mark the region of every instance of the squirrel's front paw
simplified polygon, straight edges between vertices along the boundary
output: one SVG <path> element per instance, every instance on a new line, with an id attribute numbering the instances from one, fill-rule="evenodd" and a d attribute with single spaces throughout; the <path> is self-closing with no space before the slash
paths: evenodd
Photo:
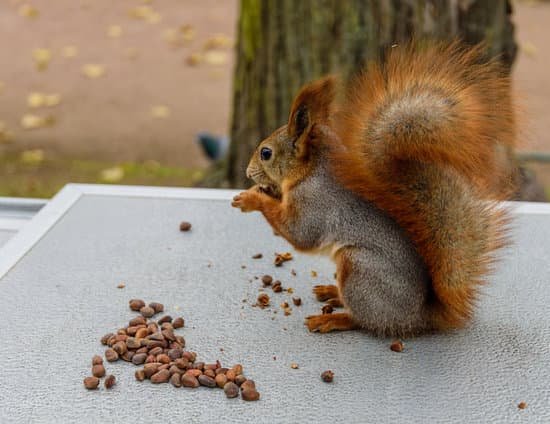
<path id="1" fill-rule="evenodd" d="M 260 210 L 262 202 L 261 199 L 262 194 L 255 188 L 257 187 L 253 187 L 248 190 L 241 193 L 233 198 L 232 206 L 241 209 L 242 212 L 249 212 L 253 211 Z"/>

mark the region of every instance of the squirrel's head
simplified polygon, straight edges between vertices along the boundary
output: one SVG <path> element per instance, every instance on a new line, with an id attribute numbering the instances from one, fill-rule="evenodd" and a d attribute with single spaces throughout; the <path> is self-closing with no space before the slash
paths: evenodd
<path id="1" fill-rule="evenodd" d="M 305 176 L 311 168 L 319 142 L 319 136 L 323 129 L 329 127 L 332 114 L 337 82 L 336 77 L 328 76 L 303 87 L 295 98 L 291 108 L 289 119 L 287 124 L 281 127 L 260 143 L 249 163 L 246 173 L 248 178 L 253 180 L 267 193 L 275 197 L 280 197 L 282 184 L 286 180 L 295 181 Z"/>

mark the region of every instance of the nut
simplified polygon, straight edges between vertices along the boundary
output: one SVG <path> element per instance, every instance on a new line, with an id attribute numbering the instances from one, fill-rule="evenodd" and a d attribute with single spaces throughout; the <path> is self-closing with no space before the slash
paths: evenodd
<path id="1" fill-rule="evenodd" d="M 158 370 L 161 365 L 162 364 L 155 362 L 151 362 L 153 363 L 147 363 L 145 364 L 143 369 L 145 378 L 151 378 L 151 376 L 158 372 Z"/>
<path id="2" fill-rule="evenodd" d="M 135 338 L 140 339 L 146 337 L 149 333 L 147 328 L 141 328 L 137 330 L 135 334 Z"/>
<path id="3" fill-rule="evenodd" d="M 223 388 L 224 388 L 228 380 L 225 374 L 219 374 L 215 376 L 215 381 L 218 387 Z"/>
<path id="4" fill-rule="evenodd" d="M 399 340 L 394 340 L 390 346 L 390 349 L 395 352 L 402 352 L 404 348 L 404 347 L 403 343 Z"/>
<path id="5" fill-rule="evenodd" d="M 98 365 L 103 364 L 103 360 L 101 356 L 97 355 L 94 355 L 92 359 L 92 365 Z"/>
<path id="6" fill-rule="evenodd" d="M 332 306 L 329 304 L 327 304 L 322 307 L 322 314 L 332 314 L 334 310 Z"/>
<path id="7" fill-rule="evenodd" d="M 214 379 L 214 378 L 208 376 L 204 374 L 203 374 L 199 376 L 198 379 L 200 385 L 212 388 L 216 387 L 216 383 Z"/>
<path id="8" fill-rule="evenodd" d="M 235 373 L 235 375 L 239 375 L 243 373 L 243 368 L 241 364 L 236 364 L 231 368 Z"/>
<path id="9" fill-rule="evenodd" d="M 139 340 L 134 337 L 129 337 L 126 342 L 126 344 L 127 348 L 132 349 L 139 349 L 141 346 L 140 340 Z"/>
<path id="10" fill-rule="evenodd" d="M 184 327 L 184 319 L 181 317 L 177 317 L 179 318 L 174 319 L 172 323 L 173 328 L 175 329 L 179 328 Z"/>
<path id="11" fill-rule="evenodd" d="M 112 333 L 107 333 L 109 334 L 105 334 L 101 339 L 101 343 L 104 345 L 107 345 L 110 338 L 114 336 L 114 334 Z"/>
<path id="12" fill-rule="evenodd" d="M 154 374 L 150 377 L 151 382 L 155 384 L 165 383 L 169 381 L 170 377 L 170 373 L 168 369 L 163 369 Z"/>
<path id="13" fill-rule="evenodd" d="M 105 370 L 104 366 L 101 364 L 97 364 L 92 367 L 92 375 L 99 378 L 104 376 L 106 371 Z"/>
<path id="14" fill-rule="evenodd" d="M 138 311 L 143 307 L 145 306 L 145 302 L 143 300 L 139 299 L 133 299 L 129 301 L 129 305 L 130 309 L 134 311 Z"/>
<path id="15" fill-rule="evenodd" d="M 233 398 L 238 397 L 239 392 L 239 388 L 238 387 L 235 383 L 231 382 L 227 382 L 223 387 L 225 394 L 227 398 Z"/>
<path id="16" fill-rule="evenodd" d="M 242 390 L 251 389 L 256 389 L 255 384 L 256 383 L 252 380 L 246 380 L 240 385 L 240 389 Z"/>
<path id="17" fill-rule="evenodd" d="M 282 292 L 283 290 L 282 283 L 278 280 L 273 283 L 272 288 L 273 292 L 278 293 Z"/>
<path id="18" fill-rule="evenodd" d="M 182 221 L 179 227 L 180 231 L 185 232 L 189 231 L 191 229 L 192 225 L 191 223 L 184 221 Z"/>
<path id="19" fill-rule="evenodd" d="M 254 389 L 246 389 L 244 390 L 243 390 L 241 395 L 244 401 L 256 401 L 260 399 L 260 393 L 258 392 Z"/>
<path id="20" fill-rule="evenodd" d="M 522 401 L 522 402 L 519 403 L 518 406 L 519 409 L 525 409 L 527 407 L 527 403 Z"/>
<path id="21" fill-rule="evenodd" d="M 142 316 L 138 316 L 129 321 L 129 326 L 145 325 L 146 323 L 146 319 Z"/>
<path id="22" fill-rule="evenodd" d="M 169 364 L 171 361 L 170 357 L 168 355 L 164 354 L 160 354 L 156 356 L 157 363 L 158 362 L 159 362 L 163 364 Z"/>
<path id="23" fill-rule="evenodd" d="M 269 275 L 263 275 L 261 279 L 264 286 L 268 286 L 272 284 L 273 278 Z"/>
<path id="24" fill-rule="evenodd" d="M 236 374 L 234 370 L 231 369 L 226 372 L 226 376 L 229 381 L 234 381 L 236 378 Z"/>
<path id="25" fill-rule="evenodd" d="M 299 368 L 298 364 L 293 362 L 293 363 L 290 364 L 291 369 L 297 369 Z"/>
<path id="26" fill-rule="evenodd" d="M 202 371 L 198 369 L 190 369 L 186 371 L 186 373 L 195 377 L 199 377 L 197 376 L 202 375 Z"/>
<path id="27" fill-rule="evenodd" d="M 172 321 L 172 317 L 169 315 L 165 315 L 156 322 L 160 325 L 164 323 L 171 323 Z"/>
<path id="28" fill-rule="evenodd" d="M 266 293 L 262 293 L 258 296 L 257 301 L 258 305 L 263 308 L 269 306 L 270 299 L 268 295 Z"/>
<path id="29" fill-rule="evenodd" d="M 91 377 L 86 377 L 83 381 L 83 383 L 86 388 L 86 389 L 91 390 L 97 389 L 98 386 L 100 381 L 99 378 L 98 378 L 94 376 L 89 376 Z"/>
<path id="30" fill-rule="evenodd" d="M 292 300 L 295 306 L 300 306 L 302 303 L 302 301 L 300 297 L 293 297 Z"/>
<path id="31" fill-rule="evenodd" d="M 240 374 L 235 377 L 235 383 L 240 386 L 246 381 L 247 381 L 247 379 L 244 375 Z"/>
<path id="32" fill-rule="evenodd" d="M 139 311 L 142 315 L 144 317 L 148 318 L 152 317 L 155 313 L 155 311 L 152 307 L 148 306 L 143 306 Z"/>
<path id="33" fill-rule="evenodd" d="M 274 262 L 275 266 L 280 266 L 285 262 L 290 260 L 293 258 L 291 253 L 289 252 L 285 252 L 287 253 L 276 253 Z"/>
<path id="34" fill-rule="evenodd" d="M 138 369 L 137 371 L 136 369 L 135 376 L 136 380 L 140 381 L 144 381 L 145 377 L 145 374 L 143 369 Z"/>
<path id="35" fill-rule="evenodd" d="M 334 373 L 330 370 L 325 370 L 327 371 L 322 372 L 321 377 L 322 381 L 323 381 L 327 383 L 331 383 L 332 382 L 334 377 Z"/>
<path id="36" fill-rule="evenodd" d="M 252 259 L 261 259 L 263 257 L 262 253 L 256 253 L 258 254 L 254 254 L 252 257 Z"/>
<path id="37" fill-rule="evenodd" d="M 170 383 L 175 387 L 181 387 L 182 385 L 181 377 L 179 373 L 174 373 L 170 378 Z"/>
<path id="38" fill-rule="evenodd" d="M 148 353 L 138 353 L 134 355 L 131 360 L 134 365 L 140 365 L 144 363 L 148 355 L 146 354 Z"/>
<path id="39" fill-rule="evenodd" d="M 114 350 L 120 355 L 121 355 L 127 352 L 127 346 L 125 342 L 121 341 L 114 343 L 113 350 Z"/>
<path id="40" fill-rule="evenodd" d="M 111 348 L 107 348 L 105 352 L 105 357 L 108 362 L 113 362 L 118 360 L 119 358 L 119 356 L 117 352 Z"/>
<path id="41" fill-rule="evenodd" d="M 116 381 L 116 379 L 114 375 L 110 375 L 108 376 L 107 376 L 104 382 L 104 385 L 106 389 L 110 389 L 111 388 L 115 385 Z"/>
<path id="42" fill-rule="evenodd" d="M 196 377 L 190 374 L 186 373 L 184 374 L 183 374 L 181 378 L 181 382 L 184 387 L 197 388 L 200 384 Z"/>
<path id="43" fill-rule="evenodd" d="M 164 311 L 164 305 L 160 303 L 156 302 L 151 302 L 149 305 L 149 307 L 153 308 L 155 312 L 155 313 L 159 313 Z"/>

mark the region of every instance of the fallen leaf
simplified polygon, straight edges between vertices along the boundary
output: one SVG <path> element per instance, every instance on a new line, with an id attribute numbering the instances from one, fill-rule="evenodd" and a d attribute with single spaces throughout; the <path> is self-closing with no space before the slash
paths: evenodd
<path id="1" fill-rule="evenodd" d="M 163 105 L 156 105 L 151 107 L 151 115 L 156 118 L 167 118 L 170 114 L 170 110 L 167 106 Z"/>
<path id="2" fill-rule="evenodd" d="M 204 59 L 202 54 L 200 53 L 192 53 L 191 55 L 187 57 L 186 62 L 188 65 L 192 66 L 196 66 L 200 64 Z"/>
<path id="3" fill-rule="evenodd" d="M 228 36 L 221 34 L 217 34 L 207 39 L 203 46 L 205 50 L 215 49 L 219 49 L 228 48 L 232 46 L 232 40 Z"/>
<path id="4" fill-rule="evenodd" d="M 186 41 L 191 41 L 195 38 L 196 34 L 194 27 L 188 24 L 180 27 L 180 31 L 182 35 L 182 38 Z"/>
<path id="5" fill-rule="evenodd" d="M 61 99 L 60 95 L 56 93 L 52 94 L 46 94 L 38 92 L 31 92 L 27 97 L 27 102 L 28 106 L 32 108 L 36 108 L 45 106 L 49 106 L 49 107 L 58 105 L 60 103 Z"/>
<path id="6" fill-rule="evenodd" d="M 162 38 L 167 42 L 175 47 L 180 46 L 184 44 L 184 40 L 181 34 L 177 29 L 173 28 L 169 28 L 164 30 L 162 34 Z"/>
<path id="7" fill-rule="evenodd" d="M 49 94 L 45 95 L 44 104 L 46 106 L 51 107 L 60 104 L 61 100 L 61 96 L 57 93 L 52 93 L 54 94 Z"/>
<path id="8" fill-rule="evenodd" d="M 27 164 L 35 165 L 40 163 L 44 160 L 45 156 L 44 151 L 41 149 L 31 149 L 33 150 L 28 150 L 21 152 L 20 159 L 21 162 Z"/>
<path id="9" fill-rule="evenodd" d="M 122 28 L 118 25 L 111 25 L 107 30 L 107 36 L 111 38 L 117 38 L 121 36 L 123 31 L 122 32 Z"/>
<path id="10" fill-rule="evenodd" d="M 115 166 L 115 167 L 105 169 L 100 172 L 100 179 L 104 182 L 112 183 L 120 181 L 124 176 L 124 172 L 123 168 L 119 166 Z"/>
<path id="11" fill-rule="evenodd" d="M 28 18 L 35 18 L 39 16 L 39 11 L 33 6 L 28 4 L 24 4 L 19 7 L 18 12 L 20 16 Z"/>
<path id="12" fill-rule="evenodd" d="M 207 51 L 204 55 L 204 61 L 209 64 L 212 65 L 219 66 L 224 64 L 227 63 L 228 57 L 227 53 L 226 52 L 218 51 Z"/>
<path id="13" fill-rule="evenodd" d="M 134 18 L 137 19 L 146 19 L 150 14 L 154 13 L 153 9 L 150 6 L 142 5 L 134 8 L 129 11 L 129 15 Z"/>
<path id="14" fill-rule="evenodd" d="M 160 22 L 162 20 L 162 16 L 151 7 L 146 5 L 142 5 L 134 8 L 129 11 L 129 15 L 134 19 L 143 20 L 153 24 Z"/>
<path id="15" fill-rule="evenodd" d="M 30 93 L 27 97 L 27 105 L 32 108 L 37 108 L 43 106 L 45 102 L 45 97 L 42 93 L 34 92 Z"/>
<path id="16" fill-rule="evenodd" d="M 78 50 L 76 46 L 65 46 L 64 48 L 63 46 L 62 53 L 63 57 L 68 58 L 72 58 L 78 55 Z"/>
<path id="17" fill-rule="evenodd" d="M 0 121 L 0 144 L 7 144 L 13 141 L 14 137 L 12 132 L 8 130 L 7 126 L 4 122 Z"/>
<path id="18" fill-rule="evenodd" d="M 521 51 L 525 53 L 527 56 L 532 57 L 536 57 L 538 53 L 538 49 L 537 48 L 533 43 L 528 42 L 524 42 L 521 46 Z"/>
<path id="19" fill-rule="evenodd" d="M 40 116 L 32 114 L 26 114 L 21 118 L 20 125 L 25 129 L 36 129 L 55 125 L 55 118 L 52 116 Z"/>
<path id="20" fill-rule="evenodd" d="M 35 62 L 36 68 L 41 71 L 47 68 L 52 57 L 52 53 L 49 49 L 41 48 L 37 48 L 32 51 L 32 56 Z"/>
<path id="21" fill-rule="evenodd" d="M 95 64 L 87 64 L 82 67 L 82 73 L 87 77 L 91 79 L 96 79 L 102 77 L 105 73 L 105 68 L 103 65 Z"/>

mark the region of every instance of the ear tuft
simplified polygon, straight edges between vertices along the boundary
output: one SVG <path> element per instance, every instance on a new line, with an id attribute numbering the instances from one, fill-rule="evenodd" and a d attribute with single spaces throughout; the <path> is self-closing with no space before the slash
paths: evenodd
<path id="1" fill-rule="evenodd" d="M 328 76 L 311 83 L 302 88 L 296 97 L 292 105 L 288 125 L 289 135 L 298 138 L 314 124 L 319 123 L 324 124 L 328 124 L 332 111 L 337 89 L 337 78 L 334 76 Z"/>

